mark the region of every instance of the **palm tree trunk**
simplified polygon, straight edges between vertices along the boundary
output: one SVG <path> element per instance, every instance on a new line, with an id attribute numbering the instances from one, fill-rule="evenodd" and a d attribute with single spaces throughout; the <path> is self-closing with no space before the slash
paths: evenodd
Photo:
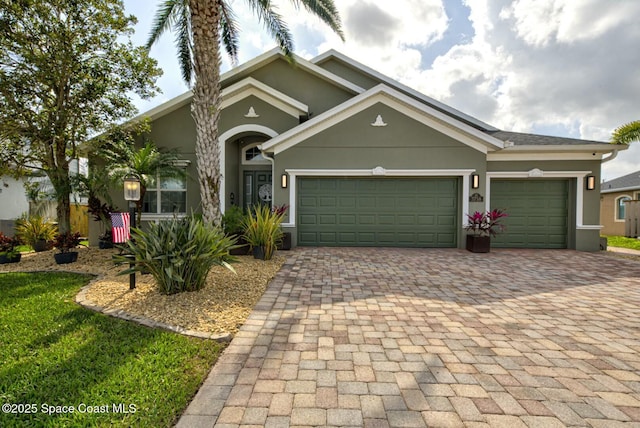
<path id="1" fill-rule="evenodd" d="M 193 36 L 195 81 L 194 96 L 191 106 L 192 115 L 196 126 L 196 152 L 198 176 L 200 189 L 203 218 L 206 222 L 216 225 L 221 224 L 220 195 L 221 178 L 220 163 L 221 151 L 218 140 L 218 129 L 220 105 L 220 68 L 221 64 L 220 47 L 220 15 L 219 0 L 214 0 L 215 5 L 211 6 L 212 0 L 189 0 Z"/>

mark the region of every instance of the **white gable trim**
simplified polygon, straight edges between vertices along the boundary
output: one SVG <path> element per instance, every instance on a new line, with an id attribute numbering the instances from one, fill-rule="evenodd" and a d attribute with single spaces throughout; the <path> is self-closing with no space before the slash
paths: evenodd
<path id="1" fill-rule="evenodd" d="M 503 148 L 503 142 L 449 116 L 419 102 L 412 98 L 400 92 L 385 85 L 381 84 L 331 109 L 263 144 L 262 149 L 276 154 L 276 155 L 321 132 L 378 103 L 382 103 L 405 115 L 461 142 L 485 154 L 489 151 Z"/>
<path id="2" fill-rule="evenodd" d="M 577 182 L 576 187 L 576 229 L 601 229 L 600 225 L 583 225 L 584 199 L 584 193 L 585 185 L 584 180 L 587 175 L 592 173 L 592 171 L 545 171 L 538 169 L 533 169 L 529 171 L 510 171 L 486 172 L 485 208 L 490 211 L 491 179 L 498 178 L 575 178 Z"/>
<path id="3" fill-rule="evenodd" d="M 226 88 L 222 92 L 222 99 L 221 108 L 223 109 L 236 103 L 247 97 L 254 96 L 260 99 L 286 113 L 296 118 L 303 114 L 307 114 L 309 110 L 308 106 L 301 102 L 251 77 L 248 77 L 237 83 Z"/>
<path id="4" fill-rule="evenodd" d="M 218 141 L 221 153 L 220 154 L 220 171 L 221 175 L 220 186 L 220 202 L 221 212 L 224 213 L 225 209 L 225 170 L 226 148 L 226 141 L 245 132 L 260 133 L 266 135 L 272 138 L 278 135 L 276 131 L 270 128 L 256 124 L 243 124 L 230 129 L 219 136 Z"/>
<path id="5" fill-rule="evenodd" d="M 306 176 L 315 177 L 321 176 L 328 177 L 376 177 L 380 178 L 389 177 L 462 177 L 462 199 L 459 211 L 460 219 L 462 219 L 462 227 L 466 223 L 466 217 L 464 214 L 468 212 L 469 204 L 469 177 L 476 170 L 472 169 L 386 169 L 380 166 L 370 169 L 286 169 L 285 171 L 289 176 L 289 223 L 282 224 L 283 227 L 296 227 L 297 178 Z"/>

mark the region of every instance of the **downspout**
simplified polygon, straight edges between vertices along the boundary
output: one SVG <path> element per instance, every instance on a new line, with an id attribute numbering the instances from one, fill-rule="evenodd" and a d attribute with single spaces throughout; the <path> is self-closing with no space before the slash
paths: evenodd
<path id="1" fill-rule="evenodd" d="M 601 163 L 605 163 L 614 159 L 617 157 L 619 151 L 618 149 L 614 149 L 610 156 L 601 160 Z"/>
<path id="2" fill-rule="evenodd" d="M 260 145 L 257 147 L 260 149 L 262 156 L 266 159 L 271 163 L 272 175 L 272 197 L 271 206 L 273 209 L 274 203 L 274 197 L 275 193 L 274 189 L 275 173 L 275 162 L 274 158 L 270 157 L 266 153 L 262 151 L 262 146 Z"/>

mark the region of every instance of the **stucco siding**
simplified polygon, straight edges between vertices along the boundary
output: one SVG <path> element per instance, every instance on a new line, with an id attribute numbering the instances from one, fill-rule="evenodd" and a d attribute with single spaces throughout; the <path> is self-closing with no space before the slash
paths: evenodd
<path id="1" fill-rule="evenodd" d="M 310 113 L 317 115 L 347 100 L 354 95 L 332 83 L 318 77 L 307 72 L 302 72 L 282 59 L 278 59 L 252 73 L 252 77 L 285 94 L 309 106 Z"/>
<path id="2" fill-rule="evenodd" d="M 381 82 L 348 66 L 341 61 L 334 58 L 331 58 L 318 64 L 321 67 L 365 89 L 369 89 Z"/>
<path id="3" fill-rule="evenodd" d="M 603 227 L 601 231 L 601 235 L 606 235 L 625 236 L 625 220 L 616 220 L 617 208 L 617 202 L 620 197 L 627 196 L 633 199 L 634 191 L 628 192 L 617 192 L 601 194 L 600 213 L 601 223 Z"/>

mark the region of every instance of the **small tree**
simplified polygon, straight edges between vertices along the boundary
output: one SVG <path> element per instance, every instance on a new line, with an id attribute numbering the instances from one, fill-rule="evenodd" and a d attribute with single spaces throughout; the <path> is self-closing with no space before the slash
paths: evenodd
<path id="1" fill-rule="evenodd" d="M 32 170 L 42 170 L 51 181 L 56 194 L 58 223 L 61 232 L 69 231 L 71 182 L 69 176 L 69 161 L 78 156 L 78 145 L 90 137 L 103 131 L 111 124 L 133 115 L 136 111 L 128 96 L 132 91 L 145 99 L 155 94 L 155 80 L 160 74 L 155 61 L 149 57 L 146 49 L 134 47 L 130 41 L 122 42 L 123 38 L 132 35 L 136 17 L 125 15 L 122 0 L 0 0 L 0 113 L 0 174 L 9 173 L 18 177 Z"/>
<path id="2" fill-rule="evenodd" d="M 137 140 L 143 139 L 142 135 L 150 130 L 148 122 L 138 122 L 125 127 L 120 127 L 98 138 L 93 144 L 96 149 L 97 156 L 106 163 L 105 168 L 112 184 L 122 188 L 124 177 L 131 173 L 140 179 L 141 189 L 140 200 L 136 202 L 137 224 L 140 224 L 144 196 L 147 188 L 152 181 L 158 177 L 169 178 L 184 178 L 186 174 L 183 168 L 176 165 L 179 155 L 177 151 L 163 151 L 150 141 L 145 141 L 143 146 L 136 145 Z"/>

